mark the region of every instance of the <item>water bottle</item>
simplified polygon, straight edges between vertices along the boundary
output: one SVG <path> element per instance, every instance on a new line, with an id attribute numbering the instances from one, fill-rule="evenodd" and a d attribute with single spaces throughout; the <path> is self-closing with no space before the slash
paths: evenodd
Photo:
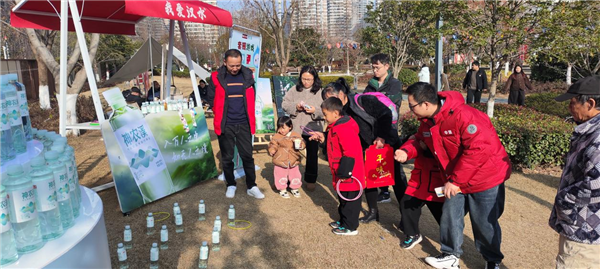
<path id="1" fill-rule="evenodd" d="M 36 139 L 41 142 L 43 143 L 45 140 L 46 139 L 45 136 L 48 132 L 47 130 L 38 130 L 38 132 L 36 134 Z"/>
<path id="2" fill-rule="evenodd" d="M 150 268 L 153 269 L 157 269 L 158 267 L 159 254 L 159 250 L 157 244 L 158 243 L 153 243 L 150 252 Z"/>
<path id="3" fill-rule="evenodd" d="M 24 153 L 27 149 L 26 142 L 26 138 L 22 122 L 16 87 L 4 79 L 0 79 L 0 100 L 2 100 L 2 104 L 6 107 L 7 113 L 5 116 L 3 113 L 2 121 L 7 121 L 10 126 L 11 130 L 11 135 L 13 147 L 16 154 Z"/>
<path id="4" fill-rule="evenodd" d="M 74 224 L 73 205 L 66 166 L 59 161 L 59 153 L 55 151 L 50 150 L 45 153 L 45 158 L 49 168 L 53 171 L 54 178 L 57 196 L 63 229 L 65 230 L 73 226 Z"/>
<path id="5" fill-rule="evenodd" d="M 216 226 L 213 230 L 212 235 L 212 250 L 215 251 L 219 251 L 220 249 L 220 233 L 217 229 Z"/>
<path id="6" fill-rule="evenodd" d="M 1 115 L 0 119 L 1 127 L 1 134 L 0 141 L 1 139 L 0 160 L 3 162 L 14 159 L 15 157 L 15 153 L 14 146 L 12 142 L 12 137 L 11 126 L 8 119 L 9 115 L 7 108 L 6 100 L 1 100 Z"/>
<path id="7" fill-rule="evenodd" d="M 142 103 L 142 105 L 141 110 L 144 115 L 148 114 L 148 104 L 146 102 Z"/>
<path id="8" fill-rule="evenodd" d="M 204 241 L 203 240 L 202 245 L 200 248 L 199 261 L 198 268 L 203 269 L 209 268 L 208 267 L 208 260 L 209 250 L 208 245 L 206 241 Z"/>
<path id="9" fill-rule="evenodd" d="M 76 189 L 75 191 L 75 195 L 77 195 L 78 201 L 82 202 L 81 193 L 81 186 L 79 180 L 78 174 L 77 165 L 74 154 L 74 150 L 73 147 L 66 145 L 65 150 L 66 154 L 71 158 L 71 162 L 74 168 L 74 181 Z"/>
<path id="10" fill-rule="evenodd" d="M 64 153 L 64 146 L 61 144 L 56 144 L 60 141 L 55 139 L 55 145 L 51 146 L 51 150 L 56 151 L 60 154 L 59 161 L 66 166 L 70 193 L 73 209 L 73 214 L 74 218 L 78 217 L 80 213 L 80 206 L 81 202 L 77 194 L 77 190 L 78 186 L 76 186 L 74 177 L 74 173 L 75 167 L 74 167 L 70 157 Z"/>
<path id="11" fill-rule="evenodd" d="M 126 250 L 123 243 L 118 243 L 118 247 L 117 251 L 119 264 L 119 268 L 122 269 L 128 269 L 129 267 L 127 260 L 127 255 Z"/>
<path id="12" fill-rule="evenodd" d="M 205 214 L 206 209 L 205 206 L 204 200 L 200 200 L 198 207 L 199 215 L 199 221 L 204 221 L 206 219 Z"/>
<path id="13" fill-rule="evenodd" d="M 133 244 L 132 239 L 132 231 L 130 227 L 130 225 L 126 225 L 124 231 L 124 243 L 125 249 L 131 249 Z"/>
<path id="14" fill-rule="evenodd" d="M 173 210 L 173 214 L 176 215 L 178 214 L 176 213 L 181 213 L 180 207 L 179 207 L 178 203 L 174 203 Z"/>
<path id="15" fill-rule="evenodd" d="M 31 170 L 29 174 L 32 179 L 36 200 L 36 207 L 41 226 L 42 238 L 47 241 L 55 239 L 63 235 L 64 231 L 61 219 L 60 210 L 58 204 L 56 188 L 53 171 L 47 167 L 45 159 L 41 156 L 37 156 L 30 161 Z"/>
<path id="16" fill-rule="evenodd" d="M 56 134 L 56 133 L 52 131 L 48 131 L 44 133 L 44 137 L 45 139 L 43 142 L 45 152 L 50 151 L 50 147 L 52 146 L 53 142 L 53 138 Z"/>
<path id="17" fill-rule="evenodd" d="M 17 250 L 19 254 L 23 254 L 33 252 L 43 247 L 45 243 L 42 237 L 41 229 L 35 204 L 35 192 L 30 177 L 25 174 L 21 165 L 16 164 L 7 167 L 8 178 L 3 180 L 3 184 L 6 188 L 8 198 L 10 221 L 15 237 Z"/>
<path id="18" fill-rule="evenodd" d="M 176 233 L 182 233 L 184 232 L 182 216 L 180 212 L 179 212 L 175 215 Z"/>
<path id="19" fill-rule="evenodd" d="M 32 140 L 32 130 L 29 112 L 25 86 L 17 81 L 18 78 L 17 74 L 8 74 L 7 76 L 10 84 L 14 85 L 17 91 L 17 97 L 20 110 L 21 118 L 24 131 L 27 142 Z"/>
<path id="20" fill-rule="evenodd" d="M 228 226 L 233 227 L 235 227 L 235 210 L 234 205 L 230 205 L 228 212 Z"/>
<path id="21" fill-rule="evenodd" d="M 217 228 L 220 233 L 221 230 L 221 225 L 222 227 L 220 216 L 216 216 L 216 218 L 214 222 L 214 228 Z"/>
<path id="22" fill-rule="evenodd" d="M 6 191 L 4 186 L 0 185 L 0 218 L 1 222 L 0 229 L 0 242 L 2 242 L 0 248 L 1 248 L 0 257 L 0 266 L 8 265 L 18 260 L 19 256 L 16 248 L 16 244 L 13 232 L 11 228 L 11 223 L 9 220 L 9 206 Z"/>
<path id="23" fill-rule="evenodd" d="M 154 234 L 155 231 L 154 226 L 154 218 L 153 213 L 149 212 L 147 218 L 146 217 L 147 223 L 147 235 L 151 235 Z"/>
<path id="24" fill-rule="evenodd" d="M 166 225 L 163 225 L 161 231 L 160 236 L 160 240 L 161 246 L 160 244 L 160 249 L 168 249 L 168 230 Z"/>

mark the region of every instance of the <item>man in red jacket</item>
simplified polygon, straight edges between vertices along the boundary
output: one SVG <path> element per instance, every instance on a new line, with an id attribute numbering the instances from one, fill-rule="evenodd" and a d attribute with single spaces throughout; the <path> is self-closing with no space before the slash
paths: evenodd
<path id="1" fill-rule="evenodd" d="M 504 181 L 509 178 L 511 171 L 510 161 L 488 116 L 482 112 L 465 104 L 463 96 L 458 92 L 437 92 L 433 86 L 427 83 L 420 82 L 412 85 L 407 89 L 409 108 L 427 126 L 429 139 L 423 141 L 433 152 L 443 173 L 445 201 L 440 226 L 441 255 L 425 258 L 426 262 L 436 268 L 459 268 L 459 258 L 462 253 L 461 245 L 463 241 L 464 215 L 470 213 L 476 248 L 487 262 L 487 268 L 498 268 L 504 256 L 501 251 L 501 230 L 498 221 L 503 212 L 504 204 Z M 403 162 L 418 155 L 419 140 L 414 140 L 414 144 L 404 144 L 395 154 L 396 161 Z"/>
<path id="2" fill-rule="evenodd" d="M 219 146 L 221 151 L 221 162 L 227 185 L 226 198 L 234 198 L 236 190 L 236 182 L 234 176 L 234 166 L 233 159 L 236 145 L 243 163 L 243 167 L 246 176 L 247 194 L 261 200 L 264 196 L 256 185 L 255 165 L 252 153 L 252 136 L 255 132 L 255 93 L 254 86 L 255 82 L 252 71 L 248 68 L 241 65 L 241 54 L 239 50 L 231 49 L 225 53 L 223 66 L 211 74 L 211 82 L 209 86 L 207 100 L 214 111 L 214 130 L 218 137 Z"/>

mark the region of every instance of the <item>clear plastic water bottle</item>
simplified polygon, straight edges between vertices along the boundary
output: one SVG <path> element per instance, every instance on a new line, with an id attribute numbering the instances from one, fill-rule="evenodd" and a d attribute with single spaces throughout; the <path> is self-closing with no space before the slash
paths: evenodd
<path id="1" fill-rule="evenodd" d="M 220 233 L 215 226 L 212 233 L 212 250 L 215 251 L 219 251 L 220 249 Z"/>
<path id="2" fill-rule="evenodd" d="M 176 233 L 183 233 L 184 231 L 183 225 L 183 221 L 182 216 L 180 212 L 178 212 L 175 216 Z"/>
<path id="3" fill-rule="evenodd" d="M 160 235 L 160 249 L 168 249 L 168 230 L 166 225 L 162 225 L 162 227 Z"/>
<path id="4" fill-rule="evenodd" d="M 147 223 L 146 224 L 147 228 L 147 235 L 151 235 L 154 234 L 155 230 L 154 226 L 155 226 L 153 213 L 149 212 L 147 218 L 146 217 Z"/>
<path id="5" fill-rule="evenodd" d="M 203 221 L 206 220 L 206 216 L 205 215 L 206 209 L 205 205 L 204 200 L 200 200 L 198 207 L 199 215 L 199 221 Z"/>
<path id="6" fill-rule="evenodd" d="M 45 153 L 45 158 L 49 168 L 53 171 L 54 178 L 57 195 L 57 199 L 59 204 L 59 209 L 61 216 L 62 225 L 65 230 L 73 226 L 74 224 L 73 205 L 66 166 L 59 161 L 59 153 L 55 151 L 50 150 Z"/>
<path id="7" fill-rule="evenodd" d="M 228 212 L 228 226 L 233 227 L 235 227 L 235 210 L 234 205 L 230 205 Z"/>
<path id="8" fill-rule="evenodd" d="M 209 252 L 208 243 L 205 241 L 203 241 L 202 244 L 201 248 L 200 246 L 199 261 L 198 268 L 203 269 L 209 268 L 208 267 L 208 260 Z"/>
<path id="9" fill-rule="evenodd" d="M 178 214 L 176 213 L 181 213 L 181 211 L 178 203 L 174 203 L 173 210 L 173 214 L 176 215 Z"/>
<path id="10" fill-rule="evenodd" d="M 122 269 L 128 269 L 129 267 L 129 265 L 127 259 L 127 255 L 126 250 L 123 243 L 118 243 L 118 247 L 117 251 L 119 263 L 119 268 Z"/>
<path id="11" fill-rule="evenodd" d="M 26 142 L 26 138 L 22 122 L 16 87 L 4 79 L 0 79 L 0 99 L 6 108 L 7 110 L 6 118 L 2 117 L 2 121 L 8 121 L 11 127 L 11 136 L 14 150 L 16 154 L 24 153 L 27 149 Z"/>
<path id="12" fill-rule="evenodd" d="M 27 141 L 32 141 L 32 130 L 29 112 L 27 99 L 25 86 L 17 81 L 18 79 L 17 74 L 8 74 L 7 77 L 10 84 L 14 85 L 17 91 L 17 97 L 19 105 L 22 123 L 25 135 Z"/>
<path id="13" fill-rule="evenodd" d="M 77 194 L 77 190 L 78 186 L 75 183 L 74 173 L 75 167 L 74 167 L 70 157 L 64 151 L 64 146 L 61 144 L 56 144 L 60 141 L 55 140 L 54 144 L 50 149 L 58 152 L 60 156 L 59 161 L 66 166 L 70 193 L 72 203 L 73 211 L 73 215 L 76 219 L 80 214 L 80 206 L 81 202 Z"/>
<path id="14" fill-rule="evenodd" d="M 43 247 L 45 243 L 43 240 L 41 230 L 38 214 L 35 204 L 35 193 L 32 182 L 30 177 L 25 174 L 21 165 L 17 164 L 7 167 L 8 178 L 3 180 L 3 184 L 6 188 L 8 198 L 10 222 L 14 232 L 18 254 L 23 254 L 33 252 Z"/>
<path id="15" fill-rule="evenodd" d="M 159 251 L 157 243 L 153 243 L 150 252 L 150 268 L 153 269 L 158 269 Z"/>
<path id="16" fill-rule="evenodd" d="M 217 228 L 220 233 L 222 226 L 222 225 L 221 221 L 220 216 L 216 216 L 216 218 L 214 222 L 214 228 Z"/>
<path id="17" fill-rule="evenodd" d="M 32 179 L 36 200 L 36 207 L 41 226 L 42 235 L 43 239 L 47 241 L 55 239 L 63 235 L 64 231 L 61 219 L 60 210 L 58 204 L 56 188 L 53 171 L 47 167 L 45 159 L 41 156 L 37 156 L 30 161 L 31 170 L 29 174 Z"/>
<path id="18" fill-rule="evenodd" d="M 50 147 L 52 146 L 53 142 L 53 138 L 56 134 L 56 133 L 52 131 L 48 131 L 44 133 L 45 140 L 43 142 L 44 148 L 46 152 L 49 151 L 50 151 Z"/>
<path id="19" fill-rule="evenodd" d="M 79 180 L 78 174 L 77 165 L 74 154 L 74 148 L 68 145 L 65 148 L 65 150 L 66 154 L 71 158 L 71 162 L 74 168 L 74 181 L 76 189 L 75 192 L 80 202 L 82 201 L 81 196 L 81 186 Z"/>
<path id="20" fill-rule="evenodd" d="M 142 105 L 141 110 L 144 115 L 148 114 L 148 104 L 149 103 L 146 102 L 142 103 Z"/>
<path id="21" fill-rule="evenodd" d="M 9 220 L 9 206 L 6 191 L 4 186 L 0 185 L 0 221 L 1 219 L 0 232 L 1 249 L 0 256 L 0 266 L 4 266 L 12 263 L 18 260 L 19 256 L 16 248 L 16 244 L 13 232 L 11 228 L 11 223 Z"/>
<path id="22" fill-rule="evenodd" d="M 124 243 L 125 249 L 131 249 L 133 244 L 132 237 L 132 231 L 130 225 L 126 225 L 124 231 Z"/>
<path id="23" fill-rule="evenodd" d="M 11 126 L 9 120 L 9 115 L 7 107 L 7 104 L 5 100 L 0 100 L 1 110 L 0 122 L 1 126 L 1 134 L 0 138 L 1 142 L 0 156 L 0 160 L 4 162 L 15 158 L 15 153 L 14 146 L 12 142 L 12 137 Z"/>

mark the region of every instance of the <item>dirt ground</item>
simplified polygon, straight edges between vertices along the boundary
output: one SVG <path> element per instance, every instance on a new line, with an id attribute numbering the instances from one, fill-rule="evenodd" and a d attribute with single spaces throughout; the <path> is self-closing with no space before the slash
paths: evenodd
<path id="1" fill-rule="evenodd" d="M 439 254 L 439 230 L 437 224 L 427 209 L 422 210 L 421 230 L 425 238 L 422 243 L 411 250 L 402 250 L 398 244 L 405 237 L 395 228 L 400 218 L 397 200 L 393 199 L 392 203 L 380 204 L 381 220 L 380 224 L 366 224 L 359 227 L 359 235 L 346 237 L 334 235 L 327 224 L 337 217 L 337 199 L 332 188 L 327 162 L 320 158 L 317 189 L 313 192 L 301 191 L 302 198 L 282 199 L 271 187 L 273 165 L 264 148 L 259 147 L 254 156 L 256 165 L 262 167 L 257 173 L 257 184 L 267 197 L 263 200 L 257 200 L 248 196 L 245 192 L 244 178 L 238 180 L 238 190 L 235 199 L 225 199 L 225 184 L 215 179 L 207 181 L 133 211 L 128 217 L 121 213 L 114 188 L 99 193 L 103 203 L 112 263 L 117 268 L 116 245 L 122 241 L 124 225 L 132 225 L 134 247 L 127 252 L 131 268 L 143 268 L 149 266 L 149 252 L 152 242 L 159 242 L 159 232 L 151 236 L 146 236 L 145 217 L 148 212 L 172 212 L 173 203 L 178 202 L 182 210 L 185 232 L 181 234 L 175 233 L 173 216 L 156 223 L 157 228 L 165 224 L 169 227 L 169 249 L 160 251 L 160 268 L 196 268 L 198 261 L 199 247 L 202 241 L 210 242 L 213 220 L 217 214 L 226 219 L 228 204 L 235 204 L 237 219 L 250 221 L 253 225 L 245 230 L 234 230 L 223 226 L 221 251 L 210 253 L 209 266 L 213 268 L 430 268 L 422 261 L 426 256 Z M 504 214 L 500 220 L 503 231 L 502 249 L 505 255 L 503 266 L 507 268 L 553 268 L 557 247 L 558 236 L 547 224 L 559 180 L 559 176 L 534 173 L 515 173 L 506 184 L 506 201 Z M 69 142 L 75 149 L 81 184 L 90 187 L 110 182 L 112 178 L 103 142 L 99 131 L 90 131 L 79 137 L 69 138 Z M 486 264 L 475 249 L 470 223 L 467 218 L 461 263 L 464 268 L 483 268 Z M 197 205 L 200 199 L 204 199 L 207 206 L 207 221 L 198 221 Z M 212 133 L 212 145 L 217 153 L 216 157 L 220 156 L 216 136 Z M 413 165 L 405 165 L 405 170 L 408 175 Z M 208 126 L 212 131 L 212 118 Z"/>

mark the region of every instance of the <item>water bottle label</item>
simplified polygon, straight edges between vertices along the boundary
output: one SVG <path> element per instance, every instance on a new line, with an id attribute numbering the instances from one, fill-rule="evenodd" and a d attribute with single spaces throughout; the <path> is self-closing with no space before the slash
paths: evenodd
<path id="1" fill-rule="evenodd" d="M 199 258 L 202 260 L 207 260 L 208 258 L 208 247 L 201 247 L 200 252 Z"/>
<path id="2" fill-rule="evenodd" d="M 22 117 L 27 116 L 29 116 L 28 104 L 27 101 L 26 93 L 23 89 L 23 91 L 18 91 L 17 93 L 18 97 L 18 101 L 20 109 L 20 112 Z"/>
<path id="3" fill-rule="evenodd" d="M 4 194 L 0 199 L 0 212 L 1 230 L 0 234 L 10 230 L 11 226 L 9 219 L 8 201 L 8 197 Z"/>
<path id="4" fill-rule="evenodd" d="M 205 205 L 203 204 L 199 204 L 199 214 L 205 214 Z"/>
<path id="5" fill-rule="evenodd" d="M 10 130 L 9 115 L 7 108 L 7 102 L 4 101 L 0 103 L 1 105 L 1 113 L 2 113 L 0 118 L 1 122 L 1 130 L 4 131 Z"/>
<path id="6" fill-rule="evenodd" d="M 119 248 L 117 251 L 118 255 L 118 259 L 119 261 L 123 261 L 127 260 L 127 256 L 126 251 L 124 248 Z"/>
<path id="7" fill-rule="evenodd" d="M 175 207 L 173 208 L 174 214 L 175 215 L 177 215 L 177 213 L 181 213 L 180 208 L 179 207 Z"/>
<path id="8" fill-rule="evenodd" d="M 67 173 L 57 172 L 55 170 L 54 175 L 54 179 L 56 186 L 55 185 L 57 196 L 57 200 L 60 202 L 70 199 L 70 190 L 69 181 Z"/>
<path id="9" fill-rule="evenodd" d="M 162 172 L 167 169 L 166 164 L 160 151 L 157 143 L 148 125 L 143 118 L 141 119 L 129 122 L 124 126 L 113 132 L 114 133 L 119 145 L 128 161 L 130 169 L 138 186 L 145 182 L 154 178 Z M 165 173 L 168 178 L 169 173 Z"/>
<path id="10" fill-rule="evenodd" d="M 182 225 L 182 216 L 179 214 L 175 216 L 175 221 L 176 225 Z"/>
<path id="11" fill-rule="evenodd" d="M 12 206 L 11 214 L 14 212 L 14 215 L 11 215 L 11 220 L 16 223 L 20 223 L 28 221 L 37 218 L 37 212 L 35 202 L 35 194 L 34 190 L 33 187 L 20 190 L 10 192 L 8 197 Z"/>
<path id="12" fill-rule="evenodd" d="M 161 230 L 161 242 L 167 242 L 168 240 L 168 231 L 166 230 Z"/>
<path id="13" fill-rule="evenodd" d="M 129 231 L 125 230 L 124 233 L 124 240 L 125 242 L 129 242 L 132 241 L 132 233 Z"/>
<path id="14" fill-rule="evenodd" d="M 35 182 L 34 187 L 36 200 L 37 210 L 40 212 L 44 212 L 55 209 L 58 205 L 57 199 L 57 195 L 54 178 L 47 179 L 49 180 L 39 181 Z"/>
<path id="15" fill-rule="evenodd" d="M 152 248 L 150 252 L 150 260 L 153 261 L 158 261 L 159 257 L 159 252 L 157 248 Z"/>
<path id="16" fill-rule="evenodd" d="M 219 244 L 220 242 L 220 236 L 218 232 L 213 232 L 212 237 L 212 243 L 215 244 Z"/>
<path id="17" fill-rule="evenodd" d="M 228 219 L 230 220 L 234 220 L 235 218 L 235 211 L 233 210 L 229 210 L 228 215 Z"/>
<path id="18" fill-rule="evenodd" d="M 10 97 L 6 97 L 6 103 L 8 114 L 7 114 L 9 122 L 11 126 L 15 126 L 22 125 L 22 121 L 21 116 L 19 104 L 17 96 L 12 96 Z"/>
<path id="19" fill-rule="evenodd" d="M 147 227 L 154 227 L 154 218 L 150 217 L 148 217 L 147 220 Z"/>

